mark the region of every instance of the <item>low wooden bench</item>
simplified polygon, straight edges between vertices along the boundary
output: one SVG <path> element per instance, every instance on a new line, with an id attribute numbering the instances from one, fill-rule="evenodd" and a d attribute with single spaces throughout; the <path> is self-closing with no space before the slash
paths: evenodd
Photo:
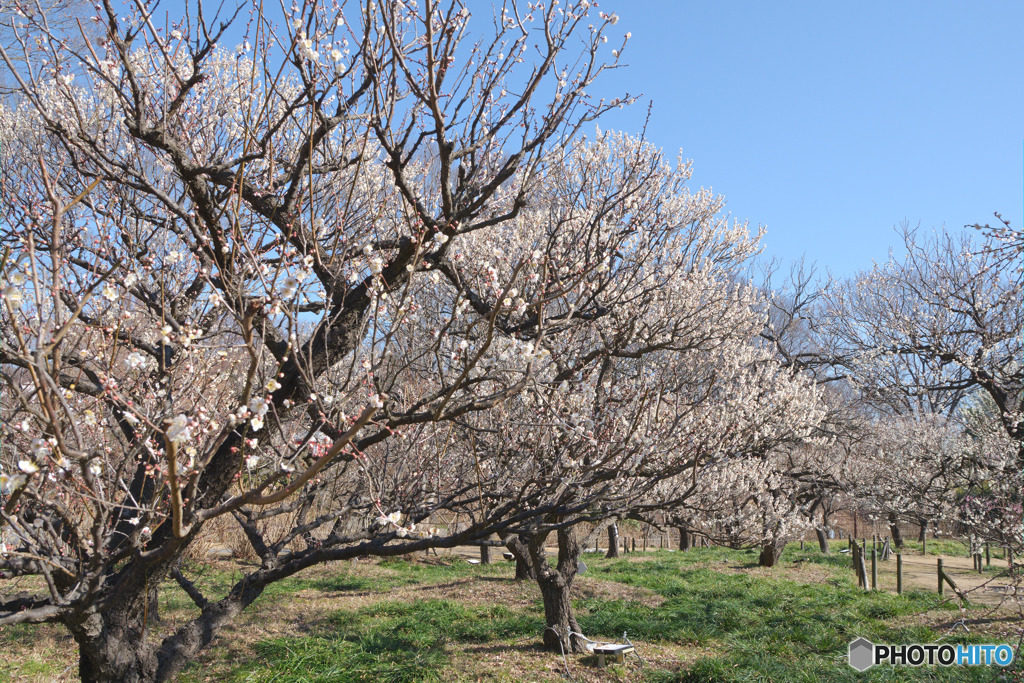
<path id="1" fill-rule="evenodd" d="M 616 663 L 623 664 L 625 655 L 634 652 L 634 646 L 627 644 L 599 644 L 593 648 L 593 652 L 598 655 L 598 665 L 602 667 L 606 666 L 606 656 L 614 656 Z"/>

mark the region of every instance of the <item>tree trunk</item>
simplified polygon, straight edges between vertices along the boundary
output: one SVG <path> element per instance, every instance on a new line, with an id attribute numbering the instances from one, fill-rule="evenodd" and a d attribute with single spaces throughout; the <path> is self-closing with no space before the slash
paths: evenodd
<path id="1" fill-rule="evenodd" d="M 481 564 L 491 564 L 491 549 L 489 545 L 484 544 L 480 546 L 480 560 Z"/>
<path id="2" fill-rule="evenodd" d="M 779 537 L 765 542 L 762 547 L 762 550 L 759 557 L 759 566 L 766 567 L 773 567 L 782 556 L 785 546 L 785 541 Z"/>
<path id="3" fill-rule="evenodd" d="M 574 615 L 571 604 L 569 586 L 565 585 L 557 570 L 550 573 L 542 573 L 539 583 L 545 608 L 546 627 L 543 640 L 545 648 L 553 652 L 562 652 L 569 653 L 586 651 L 580 639 L 573 633 L 579 633 L 580 629 Z"/>
<path id="4" fill-rule="evenodd" d="M 823 528 L 816 528 L 816 535 L 819 545 L 820 552 L 823 554 L 829 554 L 830 550 L 829 545 L 829 541 L 826 530 Z"/>
<path id="5" fill-rule="evenodd" d="M 679 543 L 679 551 L 685 551 L 690 549 L 692 540 L 688 528 L 684 526 L 680 526 L 678 529 L 680 538 Z"/>
<path id="6" fill-rule="evenodd" d="M 889 523 L 892 542 L 895 548 L 902 549 L 903 545 L 903 539 L 901 531 L 899 527 L 897 517 L 893 514 L 889 514 Z"/>
<path id="7" fill-rule="evenodd" d="M 606 558 L 615 558 L 619 557 L 619 535 L 617 526 L 614 522 L 607 527 L 608 539 L 608 549 L 606 554 Z"/>
<path id="8" fill-rule="evenodd" d="M 146 595 L 140 595 L 135 599 L 116 602 L 101 612 L 88 613 L 79 621 L 68 626 L 79 647 L 79 675 L 83 683 L 120 682 L 139 683 L 157 681 L 158 657 L 154 647 L 146 643 L 146 621 L 150 618 L 145 605 L 149 601 Z"/>
<path id="9" fill-rule="evenodd" d="M 143 648 L 140 642 L 133 639 L 134 633 L 122 640 L 110 636 L 93 639 L 87 644 L 79 643 L 79 675 L 82 683 L 144 683 L 156 681 L 157 660 L 151 648 Z"/>
<path id="10" fill-rule="evenodd" d="M 508 550 L 514 555 L 516 564 L 516 572 L 515 581 L 532 580 L 537 580 L 536 570 L 531 559 L 528 545 L 529 541 L 528 537 L 524 535 L 512 535 L 503 539 Z"/>
<path id="11" fill-rule="evenodd" d="M 563 653 L 581 653 L 586 652 L 583 640 L 578 636 L 580 629 L 573 612 L 571 604 L 571 587 L 576 575 L 580 554 L 580 546 L 573 527 L 557 531 L 558 545 L 558 559 L 556 568 L 551 567 L 544 555 L 543 538 L 530 544 L 532 561 L 537 569 L 537 580 L 541 591 L 545 609 L 546 626 L 543 638 L 545 648 L 553 652 Z"/>
<path id="12" fill-rule="evenodd" d="M 924 543 L 926 539 L 927 529 L 928 524 L 927 520 L 923 520 L 919 523 L 920 525 L 918 541 Z"/>

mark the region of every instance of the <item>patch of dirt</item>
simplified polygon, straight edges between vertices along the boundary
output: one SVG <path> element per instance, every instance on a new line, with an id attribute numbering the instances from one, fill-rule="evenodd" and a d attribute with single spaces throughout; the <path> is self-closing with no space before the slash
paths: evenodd
<path id="1" fill-rule="evenodd" d="M 498 604 L 514 609 L 532 608 L 542 597 L 535 581 L 515 581 L 507 577 L 485 575 L 476 577 L 459 577 L 447 582 L 394 587 L 385 593 L 374 591 L 334 591 L 315 589 L 305 589 L 290 593 L 290 601 L 280 607 L 289 612 L 307 613 L 312 604 L 319 610 L 354 610 L 377 603 L 384 599 L 402 601 L 420 599 L 449 600 L 472 606 L 488 606 Z M 573 585 L 573 598 L 599 598 L 603 600 L 632 601 L 655 608 L 664 602 L 664 598 L 652 590 L 583 575 L 577 577 Z M 350 576 L 378 576 L 380 571 L 371 561 L 343 569 Z M 338 567 L 326 572 L 324 576 L 338 576 Z M 316 574 L 303 574 L 304 578 L 313 578 Z"/>
<path id="2" fill-rule="evenodd" d="M 979 574 L 973 567 L 973 559 L 960 556 L 941 556 L 945 573 L 952 577 L 959 590 L 968 594 L 968 598 L 972 604 L 996 607 L 1000 606 L 1018 609 L 1022 595 L 1016 595 L 1012 589 L 1008 592 L 1004 589 L 1009 583 L 1007 576 L 999 576 L 997 570 L 1007 569 L 1006 561 L 992 558 L 991 567 L 986 567 L 985 572 Z M 928 556 L 904 554 L 903 561 L 904 587 L 922 589 L 936 594 L 936 600 L 943 599 L 938 596 L 937 556 Z M 895 554 L 890 560 L 877 562 L 878 589 L 895 593 L 897 585 Z M 944 599 L 958 601 L 958 594 L 945 585 Z M 870 574 L 870 559 L 865 563 Z"/>
<path id="3" fill-rule="evenodd" d="M 893 618 L 889 623 L 893 628 L 916 627 L 929 627 L 944 635 L 961 635 L 966 632 L 972 635 L 984 635 L 990 637 L 993 642 L 1012 642 L 1019 638 L 1020 623 L 1024 615 L 1011 613 L 1005 609 L 994 608 L 983 614 L 975 614 L 969 617 L 963 610 L 944 612 L 933 611 Z"/>
<path id="4" fill-rule="evenodd" d="M 675 672 L 699 658 L 716 654 L 713 650 L 658 643 L 654 644 L 641 641 L 633 641 L 642 662 L 633 654 L 628 655 L 622 665 L 614 664 L 599 668 L 597 655 L 568 655 L 564 658 L 541 649 L 537 644 L 524 640 L 506 644 L 493 644 L 469 645 L 461 648 L 462 656 L 455 658 L 442 679 L 447 682 L 464 681 L 511 682 L 565 682 L 567 668 L 572 680 L 588 683 L 605 683 L 609 681 L 631 681 L 638 680 L 644 667 L 656 666 L 660 669 Z"/>
<path id="5" fill-rule="evenodd" d="M 584 575 L 576 579 L 573 585 L 573 596 L 579 598 L 598 598 L 605 601 L 616 600 L 637 602 L 648 607 L 656 607 L 665 602 L 665 598 L 652 590 L 641 587 L 627 585 L 611 581 L 602 580 Z M 536 597 L 540 598 L 539 588 Z"/>

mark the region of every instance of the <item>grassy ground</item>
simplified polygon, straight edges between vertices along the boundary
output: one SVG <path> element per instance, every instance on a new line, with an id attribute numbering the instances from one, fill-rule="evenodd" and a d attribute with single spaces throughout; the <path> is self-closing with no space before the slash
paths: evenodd
<path id="1" fill-rule="evenodd" d="M 987 668 L 878 667 L 859 675 L 846 665 L 846 645 L 860 635 L 879 643 L 940 642 L 997 642 L 1012 626 L 1003 615 L 941 601 L 933 592 L 911 591 L 901 597 L 885 593 L 866 593 L 856 588 L 846 555 L 822 556 L 792 547 L 772 570 L 757 568 L 755 553 L 715 548 L 627 555 L 616 561 L 585 555 L 589 569 L 575 587 L 577 615 L 583 631 L 591 638 L 618 642 L 625 631 L 644 660 L 598 670 L 594 656 L 560 658 L 537 648 L 543 626 L 543 608 L 535 585 L 514 583 L 509 564 L 471 565 L 454 556 L 337 564 L 274 585 L 181 678 L 190 683 L 210 681 L 561 681 L 569 674 L 574 681 L 988 681 L 1005 672 Z M 18 627 L 0 630 L 0 680 L 74 680 L 74 645 L 55 628 Z M 196 612 L 182 591 L 168 585 L 161 595 L 162 629 L 169 630 Z M 240 569 L 225 563 L 204 569 L 197 582 L 212 594 L 234 582 Z M 962 618 L 971 624 L 971 634 L 953 626 Z"/>

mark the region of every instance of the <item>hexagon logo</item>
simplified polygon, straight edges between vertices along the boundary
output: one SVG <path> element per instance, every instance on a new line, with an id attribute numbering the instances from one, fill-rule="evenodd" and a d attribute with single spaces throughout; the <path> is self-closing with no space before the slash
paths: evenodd
<path id="1" fill-rule="evenodd" d="M 873 643 L 862 637 L 852 641 L 849 645 L 848 662 L 851 667 L 860 672 L 865 671 L 873 665 L 873 653 L 874 647 Z"/>

